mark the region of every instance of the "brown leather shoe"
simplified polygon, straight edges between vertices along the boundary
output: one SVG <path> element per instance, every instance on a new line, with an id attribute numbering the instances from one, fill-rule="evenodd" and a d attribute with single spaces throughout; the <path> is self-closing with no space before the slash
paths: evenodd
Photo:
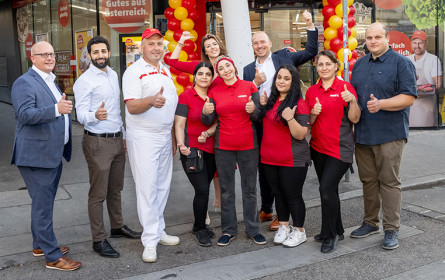
<path id="1" fill-rule="evenodd" d="M 40 249 L 33 249 L 33 256 L 37 257 L 40 256 L 44 256 L 44 254 L 42 250 Z M 70 251 L 70 248 L 66 246 L 60 246 L 59 248 L 64 256 L 66 254 Z"/>
<path id="2" fill-rule="evenodd" d="M 277 217 L 275 217 L 271 224 L 270 224 L 268 229 L 271 231 L 277 231 L 279 229 L 280 225 L 278 220 Z"/>
<path id="3" fill-rule="evenodd" d="M 269 213 L 269 214 L 262 211 L 260 211 L 259 216 L 260 222 L 262 222 L 271 221 L 273 218 L 273 213 Z"/>
<path id="4" fill-rule="evenodd" d="M 77 269 L 81 267 L 82 263 L 81 262 L 77 262 L 67 257 L 64 256 L 54 262 L 46 263 L 46 268 L 58 270 L 67 271 L 72 271 Z"/>

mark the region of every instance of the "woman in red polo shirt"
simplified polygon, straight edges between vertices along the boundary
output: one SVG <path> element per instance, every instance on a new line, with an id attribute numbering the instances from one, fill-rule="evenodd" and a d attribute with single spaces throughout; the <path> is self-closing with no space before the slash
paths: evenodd
<path id="1" fill-rule="evenodd" d="M 215 61 L 215 69 L 224 82 L 215 86 L 210 90 L 208 98 L 202 112 L 201 119 L 205 125 L 210 125 L 217 115 L 217 125 L 215 137 L 215 157 L 221 185 L 221 225 L 222 235 L 217 242 L 219 246 L 227 246 L 237 233 L 237 222 L 235 204 L 235 167 L 238 163 L 241 178 L 241 184 L 243 204 L 243 212 L 246 234 L 257 244 L 266 244 L 266 239 L 259 233 L 259 221 L 257 209 L 256 188 L 258 157 L 258 146 L 255 129 L 252 121 L 259 118 L 260 110 L 258 90 L 252 82 L 241 80 L 237 77 L 237 71 L 233 62 L 228 56 L 222 56 Z"/>
<path id="2" fill-rule="evenodd" d="M 200 62 L 195 68 L 193 75 L 194 77 L 194 87 L 185 91 L 180 95 L 175 115 L 175 134 L 178 147 L 181 154 L 181 161 L 187 176 L 195 190 L 195 194 L 193 202 L 193 208 L 195 220 L 193 230 L 197 243 L 202 246 L 212 246 L 211 238 L 216 236 L 205 224 L 207 210 L 209 197 L 209 187 L 216 169 L 214 153 L 214 134 L 216 125 L 213 124 L 205 125 L 201 122 L 201 112 L 207 96 L 207 91 L 213 79 L 214 74 L 214 70 L 211 64 L 207 62 Z M 203 167 L 201 171 L 191 170 L 187 170 L 187 158 L 199 155 L 203 158 Z M 206 141 L 199 141 L 202 136 L 207 137 Z"/>
<path id="3" fill-rule="evenodd" d="M 291 65 L 282 65 L 277 71 L 274 77 L 269 99 L 264 94 L 261 98 L 261 104 L 265 110 L 265 114 L 262 120 L 263 126 L 263 135 L 260 154 L 267 180 L 274 193 L 277 215 L 280 226 L 274 238 L 274 244 L 281 244 L 285 247 L 294 247 L 306 241 L 306 235 L 303 227 L 306 213 L 305 205 L 302 195 L 302 190 L 305 180 L 309 164 L 311 163 L 309 146 L 305 138 L 309 125 L 309 110 L 302 96 L 299 77 L 297 69 Z M 293 226 L 289 226 L 289 219 L 292 215 Z"/>
<path id="4" fill-rule="evenodd" d="M 340 202 L 338 191 L 338 186 L 341 179 L 353 162 L 353 152 L 354 144 L 352 132 L 353 124 L 359 122 L 361 111 L 357 102 L 357 95 L 351 84 L 337 78 L 336 74 L 340 64 L 333 52 L 325 49 L 319 53 L 317 59 L 317 70 L 321 80 L 307 90 L 306 101 L 311 111 L 310 121 L 312 125 L 311 134 L 311 155 L 320 185 L 319 189 L 320 193 L 322 213 L 322 223 L 321 234 L 314 236 L 315 240 L 322 242 L 321 252 L 328 253 L 333 251 L 338 238 L 342 241 L 344 231 L 341 219 Z"/>

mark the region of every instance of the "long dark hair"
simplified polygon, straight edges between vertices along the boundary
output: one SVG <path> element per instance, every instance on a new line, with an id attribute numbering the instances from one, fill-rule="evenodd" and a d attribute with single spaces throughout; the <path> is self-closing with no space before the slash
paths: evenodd
<path id="1" fill-rule="evenodd" d="M 195 86 L 196 82 L 195 83 L 195 78 L 197 73 L 200 68 L 204 67 L 209 69 L 212 75 L 212 79 L 214 75 L 214 69 L 211 63 L 209 62 L 203 61 L 205 62 L 199 62 L 196 66 L 193 72 L 193 86 Z"/>
<path id="2" fill-rule="evenodd" d="M 220 51 L 219 56 L 226 55 L 227 55 L 227 52 L 225 47 L 221 40 L 215 35 L 211 34 L 207 34 L 203 36 L 201 42 L 201 57 L 204 61 L 209 62 L 210 62 L 210 60 L 208 56 L 205 52 L 205 42 L 210 39 L 214 39 L 217 43 L 220 49 Z"/>
<path id="3" fill-rule="evenodd" d="M 292 108 L 297 105 L 298 101 L 302 98 L 302 94 L 300 84 L 300 80 L 299 76 L 298 71 L 295 66 L 291 65 L 282 65 L 276 72 L 274 76 L 272 85 L 271 89 L 271 93 L 267 103 L 265 107 L 265 111 L 271 110 L 279 98 L 280 94 L 276 86 L 277 75 L 281 69 L 286 69 L 290 72 L 292 79 L 290 88 L 288 93 L 283 101 L 279 106 L 275 118 L 277 120 L 281 120 L 282 123 L 287 126 L 288 124 L 287 122 L 281 115 L 284 109 L 288 107 Z"/>

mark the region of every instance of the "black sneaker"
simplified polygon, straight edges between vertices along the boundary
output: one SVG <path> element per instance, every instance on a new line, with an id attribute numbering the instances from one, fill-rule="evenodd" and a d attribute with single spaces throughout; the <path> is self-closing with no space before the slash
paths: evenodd
<path id="1" fill-rule="evenodd" d="M 318 242 L 323 242 L 323 238 L 321 238 L 321 234 L 316 235 L 314 236 L 314 240 Z M 344 240 L 344 235 L 342 234 L 340 235 L 338 235 L 338 241 L 340 241 Z"/>
<path id="2" fill-rule="evenodd" d="M 235 237 L 234 235 L 224 234 L 218 239 L 217 245 L 220 246 L 225 246 L 229 245 L 229 244 Z"/>
<path id="3" fill-rule="evenodd" d="M 195 235 L 195 239 L 200 246 L 207 247 L 212 246 L 212 243 L 210 238 L 206 230 L 204 229 L 198 231 L 193 235 Z"/>
<path id="4" fill-rule="evenodd" d="M 376 234 L 379 233 L 379 227 L 374 227 L 369 224 L 365 222 L 363 222 L 361 226 L 357 229 L 353 231 L 352 231 L 350 236 L 354 238 L 363 238 L 368 236 L 372 234 Z"/>
<path id="5" fill-rule="evenodd" d="M 214 239 L 216 236 L 214 232 L 210 228 L 206 227 L 204 230 L 206 231 L 210 239 Z"/>

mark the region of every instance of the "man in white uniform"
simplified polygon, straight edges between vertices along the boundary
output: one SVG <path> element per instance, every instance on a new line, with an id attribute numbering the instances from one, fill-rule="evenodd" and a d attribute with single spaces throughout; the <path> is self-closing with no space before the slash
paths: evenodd
<path id="1" fill-rule="evenodd" d="M 142 241 L 144 248 L 142 258 L 144 262 L 155 262 L 157 258 L 156 248 L 158 243 L 165 245 L 175 245 L 179 243 L 179 238 L 175 236 L 170 236 L 165 233 L 165 225 L 163 213 L 165 208 L 170 188 L 173 164 L 172 160 L 176 149 L 176 145 L 172 131 L 174 116 L 178 100 L 176 89 L 168 69 L 160 61 L 164 54 L 163 37 L 157 29 L 151 28 L 144 31 L 142 37 L 142 57 L 129 67 L 123 75 L 123 93 L 126 106 L 127 148 L 131 168 L 136 187 L 138 217 L 143 228 Z"/>
<path id="2" fill-rule="evenodd" d="M 440 61 L 438 57 L 426 51 L 427 43 L 427 35 L 422 31 L 415 31 L 411 38 L 411 45 L 413 50 L 413 54 L 407 57 L 412 61 L 416 69 L 418 91 L 417 93 L 418 97 L 410 109 L 409 126 L 412 127 L 426 127 L 437 126 L 438 115 L 437 92 L 441 87 L 442 81 L 442 71 Z"/>

